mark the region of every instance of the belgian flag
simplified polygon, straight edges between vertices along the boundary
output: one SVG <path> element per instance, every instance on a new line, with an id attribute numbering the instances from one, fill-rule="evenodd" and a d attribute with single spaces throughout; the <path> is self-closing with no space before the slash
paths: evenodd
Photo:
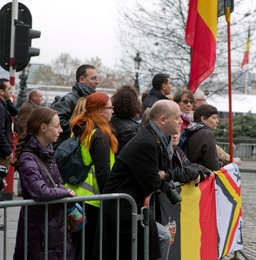
<path id="1" fill-rule="evenodd" d="M 161 223 L 169 229 L 172 237 L 169 258 L 171 260 L 214 260 L 218 259 L 218 242 L 216 212 L 215 179 L 214 177 L 210 177 L 201 183 L 197 187 L 189 185 L 182 185 L 180 194 L 182 198 L 182 202 L 178 206 L 174 206 L 170 203 L 165 194 L 160 194 L 159 199 L 161 214 Z"/>
<path id="2" fill-rule="evenodd" d="M 234 163 L 230 163 L 216 172 L 214 177 L 209 177 L 197 187 L 189 185 L 185 185 L 181 186 L 181 190 L 182 202 L 177 206 L 173 206 L 164 194 L 159 195 L 159 201 L 161 217 L 161 222 L 170 232 L 172 237 L 169 258 L 171 260 L 213 260 L 220 259 L 231 252 L 237 251 L 243 249 L 242 224 L 242 209 L 241 186 L 241 180 L 238 166 Z"/>
<path id="3" fill-rule="evenodd" d="M 190 0 L 186 28 L 185 40 L 192 50 L 191 61 L 190 76 L 189 89 L 193 94 L 201 82 L 203 81 L 213 73 L 215 65 L 216 59 L 216 48 L 217 34 L 218 0 Z"/>
<path id="4" fill-rule="evenodd" d="M 248 35 L 246 45 L 244 56 L 241 66 L 242 69 L 243 67 L 243 66 L 249 63 L 249 58 L 250 42 L 250 27 L 248 30 Z"/>

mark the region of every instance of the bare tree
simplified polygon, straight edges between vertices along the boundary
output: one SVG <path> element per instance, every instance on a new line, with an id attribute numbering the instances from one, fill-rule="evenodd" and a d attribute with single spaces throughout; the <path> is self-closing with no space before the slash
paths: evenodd
<path id="1" fill-rule="evenodd" d="M 42 65 L 34 72 L 33 77 L 33 83 L 37 83 L 49 85 L 71 86 L 76 82 L 75 74 L 78 67 L 83 64 L 90 64 L 94 66 L 98 72 L 100 84 L 99 83 L 99 88 L 113 88 L 115 89 L 123 85 L 128 84 L 133 84 L 133 80 L 130 76 L 125 73 L 121 71 L 111 69 L 103 65 L 101 59 L 98 57 L 92 58 L 91 60 L 87 60 L 83 62 L 75 57 L 75 59 L 70 56 L 70 54 L 62 53 L 57 59 L 52 61 L 51 65 Z"/>
<path id="2" fill-rule="evenodd" d="M 184 86 L 187 86 L 189 80 L 191 51 L 185 40 L 185 32 L 188 9 L 188 0 L 163 0 L 149 1 L 135 0 L 132 7 L 125 2 L 119 2 L 119 21 L 120 31 L 119 35 L 123 53 L 119 66 L 131 74 L 130 64 L 137 51 L 141 54 L 143 61 L 141 65 L 143 71 L 145 75 L 152 75 L 158 72 L 165 72 L 171 75 L 171 77 L 178 78 L 183 82 Z M 243 58 L 248 28 L 250 25 L 252 34 L 255 30 L 256 3 L 254 1 L 238 0 L 235 3 L 235 10 L 231 16 L 231 24 L 232 64 L 232 70 L 240 70 L 240 66 Z M 218 18 L 217 57 L 214 74 L 203 82 L 202 86 L 223 84 L 225 89 L 227 82 L 227 24 L 224 16 Z M 255 62 L 256 54 L 251 51 L 250 56 L 251 64 L 250 68 L 255 68 Z M 251 37 L 251 46 L 255 40 L 255 37 Z"/>
<path id="3" fill-rule="evenodd" d="M 70 54 L 65 53 L 61 53 L 61 54 L 56 60 L 52 61 L 52 70 L 54 71 L 55 77 L 55 83 L 56 85 L 69 86 L 74 84 L 75 78 L 75 73 L 77 68 L 81 65 L 81 61 L 80 60 L 76 58 L 72 58 Z"/>

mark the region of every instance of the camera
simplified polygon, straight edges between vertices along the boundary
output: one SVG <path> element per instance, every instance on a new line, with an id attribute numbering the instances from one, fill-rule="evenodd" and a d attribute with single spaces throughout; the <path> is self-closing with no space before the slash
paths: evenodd
<path id="1" fill-rule="evenodd" d="M 162 192 L 166 193 L 166 195 L 172 204 L 175 205 L 178 203 L 180 203 L 182 201 L 182 197 L 180 195 L 176 190 L 176 187 L 173 181 L 167 180 L 169 181 L 166 181 L 162 182 L 161 187 L 162 188 L 160 188 Z"/>
<path id="2" fill-rule="evenodd" d="M 8 173 L 8 169 L 4 166 L 0 165 L 0 176 L 1 178 L 5 178 L 6 177 Z"/>
<path id="3" fill-rule="evenodd" d="M 5 167 L 1 165 L 0 166 L 0 191 L 5 187 L 2 179 L 6 177 L 8 172 L 8 169 Z"/>

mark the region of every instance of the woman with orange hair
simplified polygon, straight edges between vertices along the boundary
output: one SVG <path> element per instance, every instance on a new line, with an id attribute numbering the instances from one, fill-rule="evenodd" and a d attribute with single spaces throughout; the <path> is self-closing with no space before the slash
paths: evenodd
<path id="1" fill-rule="evenodd" d="M 81 146 L 81 152 L 83 159 L 85 165 L 93 164 L 85 180 L 79 184 L 75 185 L 66 184 L 66 187 L 70 188 L 75 191 L 78 196 L 96 195 L 102 193 L 106 181 L 115 160 L 114 154 L 117 150 L 118 142 L 112 131 L 109 121 L 110 121 L 113 113 L 113 107 L 110 98 L 105 93 L 97 92 L 88 96 L 85 107 L 85 112 L 79 115 L 71 121 L 71 132 L 78 138 L 80 138 Z M 93 201 L 85 201 L 85 208 L 88 224 L 85 230 L 85 259 L 95 259 L 93 256 L 93 250 L 97 224 L 99 209 L 100 205 L 100 201 L 97 200 Z M 74 236 L 73 243 L 75 239 L 74 247 L 76 248 L 77 258 L 80 259 L 81 248 L 79 251 L 79 240 L 81 243 L 81 237 L 78 231 Z"/>

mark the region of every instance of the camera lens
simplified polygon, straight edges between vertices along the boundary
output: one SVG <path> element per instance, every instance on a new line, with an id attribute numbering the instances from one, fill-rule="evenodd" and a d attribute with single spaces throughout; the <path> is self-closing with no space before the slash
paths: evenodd
<path id="1" fill-rule="evenodd" d="M 165 194 L 167 195 L 167 196 L 170 201 L 173 205 L 177 205 L 176 204 L 182 201 L 182 198 L 176 190 L 171 190 Z"/>

